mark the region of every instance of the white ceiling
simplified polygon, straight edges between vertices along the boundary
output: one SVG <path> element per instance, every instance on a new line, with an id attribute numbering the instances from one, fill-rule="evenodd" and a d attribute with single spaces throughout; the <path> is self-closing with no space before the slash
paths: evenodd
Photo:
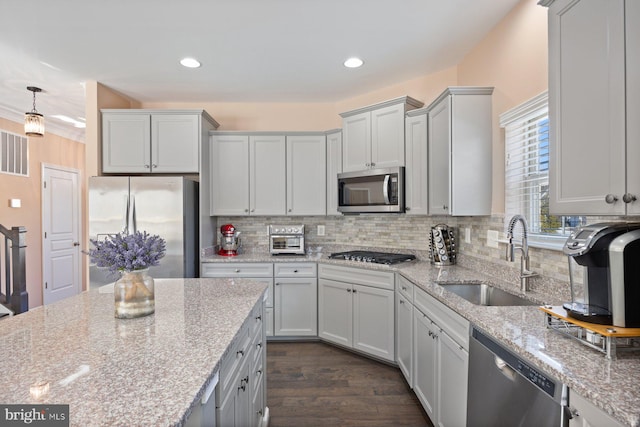
<path id="1" fill-rule="evenodd" d="M 456 65 L 520 0 L 27 0 L 1 0 L 0 13 L 3 18 L 0 28 L 0 115 L 20 117 L 31 108 L 32 96 L 25 86 L 39 86 L 45 91 L 37 96 L 37 110 L 46 116 L 48 129 L 64 124 L 51 117 L 56 114 L 84 118 L 84 81 L 94 80 L 141 102 L 334 102 Z M 359 69 L 347 69 L 341 64 L 349 56 L 360 56 L 366 63 Z M 202 61 L 202 68 L 186 69 L 177 62 L 187 55 Z M 69 127 L 69 131 L 79 136 L 82 132 Z"/>

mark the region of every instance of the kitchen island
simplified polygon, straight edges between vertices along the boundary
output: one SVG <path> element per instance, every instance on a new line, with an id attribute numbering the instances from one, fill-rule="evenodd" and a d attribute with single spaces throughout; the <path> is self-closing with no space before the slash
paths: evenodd
<path id="1" fill-rule="evenodd" d="M 38 307 L 26 313 L 1 321 L 0 346 L 3 356 L 3 380 L 0 389 L 0 404 L 69 404 L 71 426 L 126 425 L 168 426 L 184 424 L 220 368 L 220 363 L 234 343 L 240 330 L 254 308 L 262 304 L 266 286 L 250 280 L 236 279 L 155 279 L 155 314 L 135 319 L 115 319 L 113 293 L 102 293 L 95 289 L 50 305 Z M 33 398 L 29 388 L 37 382 L 47 382 L 50 388 L 40 399 Z"/>

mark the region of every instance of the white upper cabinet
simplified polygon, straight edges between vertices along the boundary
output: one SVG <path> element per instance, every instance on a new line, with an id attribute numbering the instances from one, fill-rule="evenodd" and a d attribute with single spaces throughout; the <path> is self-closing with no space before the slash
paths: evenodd
<path id="1" fill-rule="evenodd" d="M 217 215 L 232 216 L 249 214 L 249 137 L 245 135 L 228 135 L 215 135 L 211 137 L 210 156 L 210 186 L 211 200 L 210 212 L 212 216 Z"/>
<path id="2" fill-rule="evenodd" d="M 215 216 L 242 216 L 249 215 L 272 216 L 295 215 L 326 215 L 326 137 L 324 133 L 296 133 L 288 134 L 264 133 L 213 132 L 211 136 L 210 183 L 211 202 L 210 215 Z"/>
<path id="3" fill-rule="evenodd" d="M 421 107 L 422 103 L 410 97 L 401 97 L 378 104 L 340 114 L 343 119 L 343 171 L 346 172 L 405 165 L 404 128 L 405 130 L 404 118 L 407 111 Z"/>
<path id="4" fill-rule="evenodd" d="M 327 165 L 326 158 L 327 154 L 326 135 L 292 135 L 286 137 L 286 150 L 287 174 L 286 178 L 287 208 L 287 215 L 326 215 L 327 211 L 326 199 L 327 189 Z"/>
<path id="5" fill-rule="evenodd" d="M 284 215 L 286 211 L 286 193 L 285 188 L 287 180 L 286 173 L 286 144 L 284 135 L 253 135 L 249 137 L 250 149 L 250 167 L 249 171 L 250 181 L 249 191 L 250 197 L 249 215 Z"/>
<path id="6" fill-rule="evenodd" d="M 406 128 L 405 133 L 406 156 L 405 179 L 405 209 L 407 215 L 428 215 L 428 157 L 427 150 L 428 146 L 427 141 L 427 112 L 422 108 L 421 110 L 414 110 L 408 113 L 405 123 Z"/>
<path id="7" fill-rule="evenodd" d="M 449 87 L 435 101 L 426 108 L 428 120 L 427 126 L 428 200 L 428 210 L 430 215 L 452 215 L 456 216 L 487 215 L 491 214 L 492 176 L 492 125 L 491 118 L 492 104 L 491 95 L 494 89 L 490 87 Z"/>
<path id="8" fill-rule="evenodd" d="M 210 130 L 217 128 L 218 124 L 203 110 L 102 110 L 102 172 L 107 173 L 199 173 L 200 143 Z"/>
<path id="9" fill-rule="evenodd" d="M 327 215 L 342 215 L 338 210 L 338 198 L 337 175 L 342 172 L 342 134 L 341 130 L 327 132 L 326 140 L 327 148 L 326 160 L 327 170 L 326 174 L 327 178 Z"/>
<path id="10" fill-rule="evenodd" d="M 635 200 L 640 194 L 640 173 L 634 165 L 640 157 L 640 123 L 640 24 L 640 5 L 634 0 L 591 1 L 587 0 L 558 0 L 543 2 L 548 6 L 549 32 L 549 103 L 550 125 L 550 209 L 552 214 L 581 215 L 623 215 L 640 213 L 640 202 Z"/>

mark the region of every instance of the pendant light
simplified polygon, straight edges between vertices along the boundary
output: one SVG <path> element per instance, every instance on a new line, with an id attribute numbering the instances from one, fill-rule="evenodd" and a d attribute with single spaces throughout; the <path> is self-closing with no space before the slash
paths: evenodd
<path id="1" fill-rule="evenodd" d="M 36 93 L 42 91 L 39 87 L 28 86 L 27 90 L 33 92 L 33 109 L 29 112 L 25 113 L 25 122 L 24 126 L 25 132 L 27 136 L 38 137 L 44 136 L 44 132 L 45 128 L 43 115 L 37 112 L 36 107 Z"/>

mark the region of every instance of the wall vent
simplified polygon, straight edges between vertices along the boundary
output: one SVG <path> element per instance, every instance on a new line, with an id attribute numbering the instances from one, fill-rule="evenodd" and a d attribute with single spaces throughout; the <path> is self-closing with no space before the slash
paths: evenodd
<path id="1" fill-rule="evenodd" d="M 0 173 L 23 176 L 29 177 L 28 138 L 2 130 L 0 130 Z"/>

